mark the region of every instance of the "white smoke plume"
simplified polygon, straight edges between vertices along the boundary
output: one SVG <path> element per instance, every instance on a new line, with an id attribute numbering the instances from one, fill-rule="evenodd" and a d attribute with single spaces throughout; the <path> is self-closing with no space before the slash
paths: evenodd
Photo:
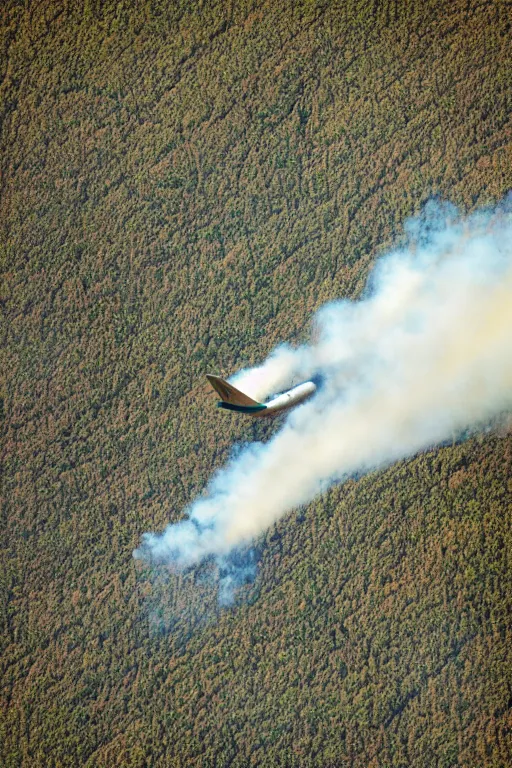
<path id="1" fill-rule="evenodd" d="M 308 502 L 331 485 L 352 474 L 380 467 L 473 429 L 512 407 L 512 198 L 499 207 L 464 218 L 449 204 L 430 203 L 419 218 L 406 223 L 404 244 L 378 260 L 362 300 L 333 302 L 324 306 L 315 316 L 311 343 L 296 348 L 281 345 L 259 367 L 243 371 L 233 379 L 237 387 L 258 398 L 317 375 L 323 381 L 314 397 L 290 413 L 270 442 L 249 444 L 212 477 L 204 495 L 192 502 L 183 521 L 168 526 L 162 534 L 147 533 L 133 556 L 186 568 L 212 556 L 222 563 L 231 552 L 243 547 L 290 510 Z"/>

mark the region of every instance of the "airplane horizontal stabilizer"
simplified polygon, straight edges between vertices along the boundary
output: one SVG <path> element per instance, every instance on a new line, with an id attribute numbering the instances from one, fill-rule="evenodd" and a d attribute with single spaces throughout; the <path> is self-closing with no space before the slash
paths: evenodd
<path id="1" fill-rule="evenodd" d="M 220 408 L 231 411 L 248 414 L 254 414 L 267 409 L 267 407 L 263 404 L 259 404 L 251 406 L 242 406 L 221 401 L 216 405 Z"/>

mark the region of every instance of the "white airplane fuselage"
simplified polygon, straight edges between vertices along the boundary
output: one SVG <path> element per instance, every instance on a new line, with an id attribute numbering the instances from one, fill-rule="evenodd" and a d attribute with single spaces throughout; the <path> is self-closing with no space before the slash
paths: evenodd
<path id="1" fill-rule="evenodd" d="M 269 417 L 296 406 L 308 399 L 316 390 L 316 386 L 311 380 L 298 385 L 287 391 L 279 395 L 265 404 L 265 410 L 258 412 L 256 415 L 263 417 Z"/>
<path id="2" fill-rule="evenodd" d="M 302 383 L 283 393 L 278 395 L 267 403 L 260 403 L 236 388 L 224 379 L 215 375 L 207 374 L 208 381 L 222 399 L 217 405 L 222 409 L 244 414 L 256 418 L 266 418 L 271 417 L 297 406 L 313 395 L 317 388 L 316 384 L 312 380 Z"/>

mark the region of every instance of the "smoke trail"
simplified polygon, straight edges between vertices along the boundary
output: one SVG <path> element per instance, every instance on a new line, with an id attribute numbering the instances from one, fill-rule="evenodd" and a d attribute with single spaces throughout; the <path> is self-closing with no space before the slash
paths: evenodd
<path id="1" fill-rule="evenodd" d="M 324 382 L 315 397 L 290 413 L 282 427 L 267 444 L 249 444 L 212 478 L 204 495 L 191 504 L 183 521 L 168 526 L 162 535 L 147 533 L 134 557 L 171 563 L 180 570 L 212 556 L 223 563 L 230 553 L 246 544 L 286 513 L 353 473 L 380 467 L 484 423 L 512 405 L 512 197 L 498 208 L 462 219 L 452 206 L 429 203 L 421 217 L 406 223 L 406 244 L 379 259 L 361 301 L 340 301 L 325 305 L 314 318 L 314 342 L 295 348 L 285 345 L 277 348 L 262 366 L 241 372 L 234 379 L 239 388 L 259 397 L 319 374 Z"/>

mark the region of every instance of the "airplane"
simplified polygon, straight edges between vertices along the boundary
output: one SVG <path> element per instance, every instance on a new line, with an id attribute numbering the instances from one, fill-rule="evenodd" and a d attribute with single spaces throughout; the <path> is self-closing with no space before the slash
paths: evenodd
<path id="1" fill-rule="evenodd" d="M 208 381 L 221 398 L 221 401 L 217 403 L 217 407 L 227 410 L 245 414 L 257 418 L 266 418 L 275 416 L 300 404 L 313 395 L 317 388 L 316 384 L 312 381 L 304 382 L 281 394 L 264 404 L 256 401 L 237 389 L 219 376 L 206 374 Z"/>

